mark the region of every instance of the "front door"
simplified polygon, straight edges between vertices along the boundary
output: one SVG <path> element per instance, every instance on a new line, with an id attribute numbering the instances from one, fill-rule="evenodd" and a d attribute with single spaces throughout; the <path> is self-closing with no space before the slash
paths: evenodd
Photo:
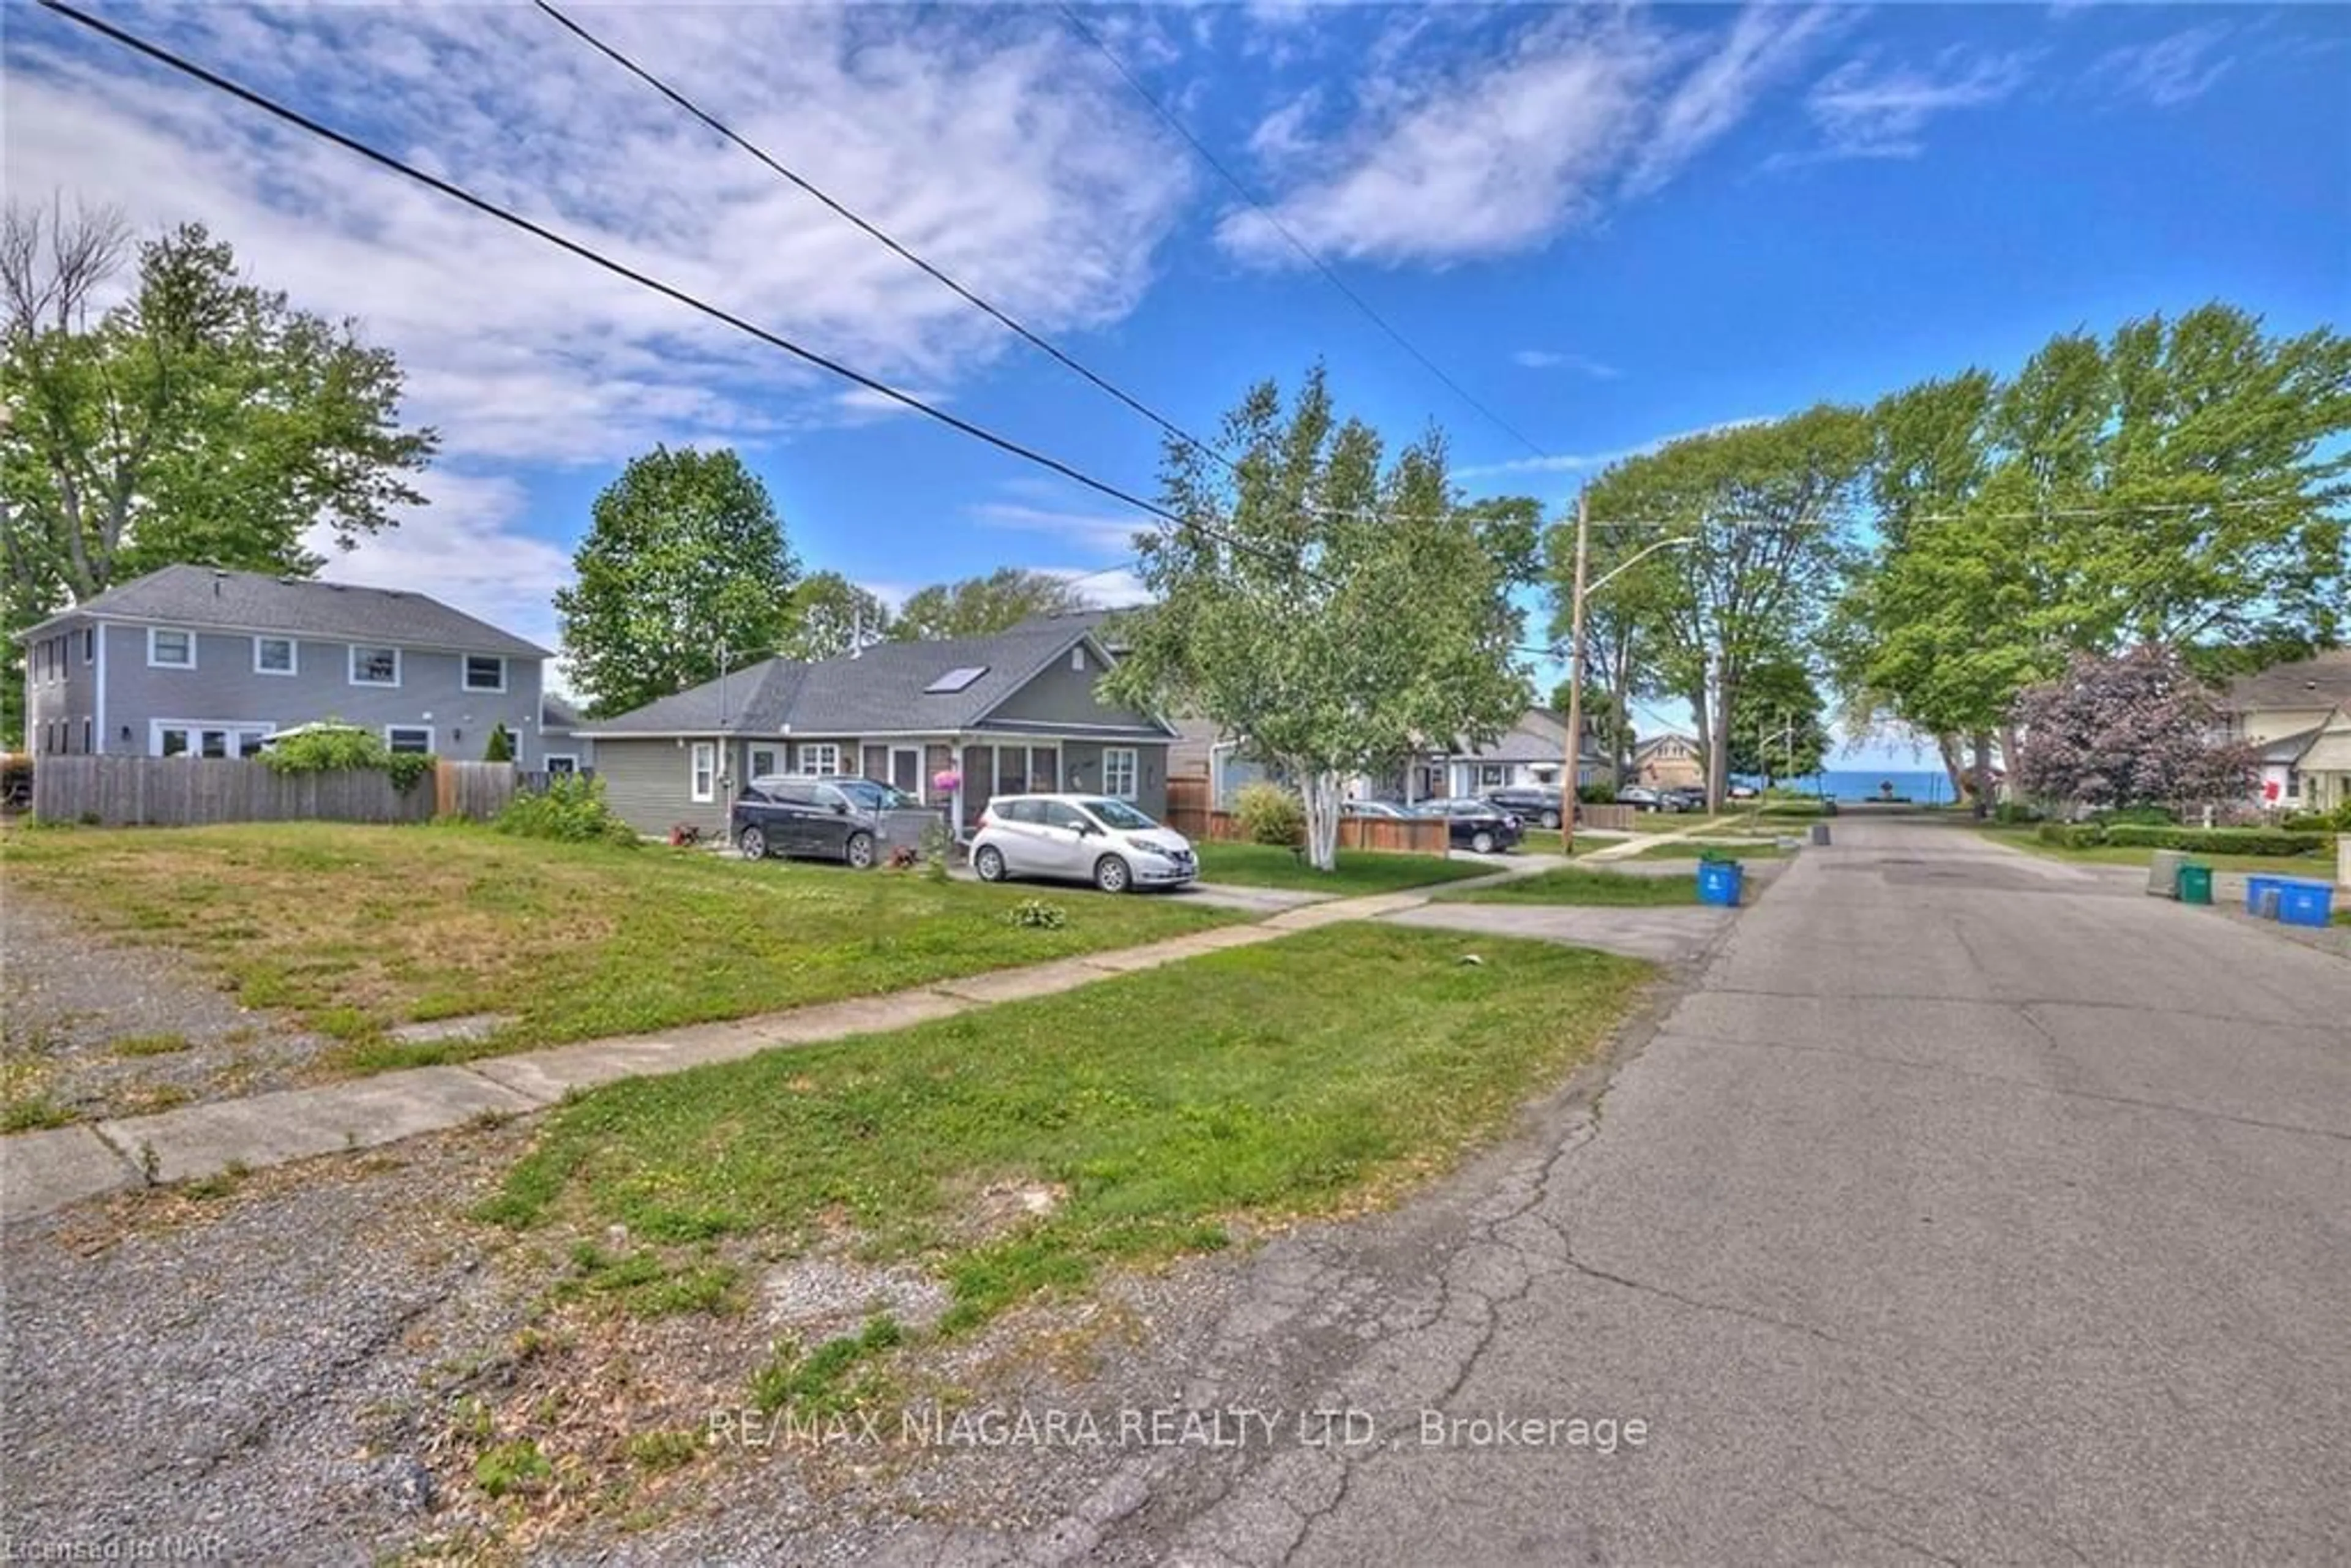
<path id="1" fill-rule="evenodd" d="M 918 747 L 893 747 L 890 756 L 890 782 L 894 789 L 920 800 L 924 795 L 921 778 L 922 754 Z"/>

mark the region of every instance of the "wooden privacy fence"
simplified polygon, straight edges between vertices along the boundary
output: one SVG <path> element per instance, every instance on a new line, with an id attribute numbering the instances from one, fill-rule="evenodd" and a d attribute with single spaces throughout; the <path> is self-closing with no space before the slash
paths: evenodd
<path id="1" fill-rule="evenodd" d="M 1396 819 L 1342 817 L 1335 840 L 1339 849 L 1390 852 L 1414 852 L 1442 856 L 1449 847 L 1449 826 L 1443 819 Z M 1176 806 L 1172 799 L 1166 816 L 1168 826 L 1190 839 L 1201 841 L 1240 841 L 1249 836 L 1233 812 Z"/>
<path id="2" fill-rule="evenodd" d="M 507 763 L 439 762 L 435 778 L 401 791 L 386 772 L 371 770 L 280 773 L 256 759 L 44 755 L 34 774 L 33 810 L 39 819 L 113 826 L 173 826 L 248 821 L 320 821 L 372 823 L 422 822 L 441 811 L 482 819 L 496 813 L 515 792 L 515 770 Z"/>
<path id="3" fill-rule="evenodd" d="M 1632 832 L 1639 830 L 1637 807 L 1619 804 L 1579 804 L 1576 809 L 1576 822 L 1581 827 L 1606 831 Z"/>

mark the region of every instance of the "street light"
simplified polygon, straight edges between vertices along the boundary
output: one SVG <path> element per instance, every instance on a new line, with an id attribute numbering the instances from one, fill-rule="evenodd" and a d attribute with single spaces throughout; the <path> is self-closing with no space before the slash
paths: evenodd
<path id="1" fill-rule="evenodd" d="M 1588 500 L 1580 495 L 1577 503 L 1576 534 L 1571 622 L 1570 690 L 1564 778 L 1561 815 L 1563 855 L 1573 856 L 1575 821 L 1579 804 L 1581 741 L 1583 674 L 1585 608 L 1588 597 L 1649 556 L 1664 549 L 1695 544 L 1695 537 L 1684 536 L 1656 541 L 1635 553 L 1593 583 L 1585 584 L 1589 530 Z"/>

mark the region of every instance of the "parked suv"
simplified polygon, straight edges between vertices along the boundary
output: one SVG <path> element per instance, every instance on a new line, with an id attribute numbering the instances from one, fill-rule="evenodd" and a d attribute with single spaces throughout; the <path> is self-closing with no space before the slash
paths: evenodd
<path id="1" fill-rule="evenodd" d="M 761 859 L 773 855 L 838 859 L 859 870 L 872 866 L 893 837 L 891 813 L 912 802 L 890 787 L 862 779 L 802 775 L 769 775 L 752 779 L 737 800 L 730 813 L 730 837 L 746 859 Z"/>
<path id="2" fill-rule="evenodd" d="M 971 847 L 971 863 L 979 878 L 991 883 L 1025 875 L 1091 882 L 1103 892 L 1121 893 L 1143 886 L 1176 886 L 1196 880 L 1198 863 L 1186 838 L 1164 827 L 1126 801 L 1090 795 L 1042 794 L 995 797 L 984 811 Z"/>
<path id="3" fill-rule="evenodd" d="M 1557 829 L 1561 823 L 1562 797 L 1560 789 L 1543 786 L 1510 786 L 1488 789 L 1482 793 L 1482 799 L 1522 822 L 1535 822 L 1547 829 Z"/>
<path id="4" fill-rule="evenodd" d="M 1514 818 L 1478 799 L 1462 798 L 1428 802 L 1419 809 L 1418 815 L 1447 821 L 1449 843 L 1455 847 L 1466 847 L 1480 854 L 1505 852 L 1519 842 L 1522 833 Z"/>

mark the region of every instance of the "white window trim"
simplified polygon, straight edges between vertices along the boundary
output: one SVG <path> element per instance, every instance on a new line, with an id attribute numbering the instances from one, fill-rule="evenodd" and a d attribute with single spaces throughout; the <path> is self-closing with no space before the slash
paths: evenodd
<path id="1" fill-rule="evenodd" d="M 1102 755 L 1102 777 L 1101 793 L 1107 797 L 1133 802 L 1140 799 L 1140 760 L 1139 748 L 1128 747 L 1103 747 Z M 1111 758 L 1123 756 L 1127 761 L 1128 787 L 1123 791 L 1111 788 Z"/>
<path id="2" fill-rule="evenodd" d="M 428 725 L 406 724 L 393 724 L 384 726 L 383 737 L 388 749 L 392 747 L 393 731 L 420 731 L 427 737 L 423 754 L 432 755 L 436 754 L 435 737 L 435 727 Z"/>
<path id="3" fill-rule="evenodd" d="M 227 721 L 173 718 L 150 719 L 147 757 L 162 757 L 162 736 L 167 730 L 183 730 L 190 733 L 192 743 L 189 750 L 179 755 L 201 759 L 201 732 L 207 730 L 224 731 L 230 738 L 230 758 L 238 757 L 237 742 L 239 737 L 246 735 L 266 736 L 275 732 L 278 727 L 274 721 L 246 720 Z"/>
<path id="4" fill-rule="evenodd" d="M 930 788 L 925 763 L 925 748 L 920 746 L 908 747 L 892 744 L 885 746 L 885 769 L 891 776 L 889 781 L 894 789 L 895 759 L 899 754 L 911 754 L 915 759 L 914 774 L 916 784 L 914 794 L 918 801 L 927 803 Z"/>
<path id="5" fill-rule="evenodd" d="M 253 669 L 256 674 L 282 677 L 298 677 L 299 671 L 299 640 L 290 636 L 256 635 L 253 639 Z M 264 664 L 262 658 L 262 645 L 266 643 L 286 643 L 289 652 L 289 667 L 283 669 L 272 669 Z"/>
<path id="6" fill-rule="evenodd" d="M 716 800 L 717 758 L 717 744 L 710 741 L 693 741 L 688 746 L 689 768 L 689 797 L 694 803 L 711 803 Z M 703 781 L 706 773 L 708 782 L 706 786 Z"/>
<path id="7" fill-rule="evenodd" d="M 194 630 L 173 627 L 149 627 L 147 631 L 147 664 L 150 668 L 179 670 L 193 670 L 197 668 L 198 653 L 198 639 Z M 182 634 L 187 638 L 188 659 L 183 663 L 162 661 L 156 657 L 156 639 L 159 632 Z"/>
<path id="8" fill-rule="evenodd" d="M 505 656 L 473 653 L 460 654 L 461 688 L 468 692 L 503 694 L 508 690 L 508 661 Z M 495 659 L 497 664 L 498 681 L 495 686 L 475 685 L 471 680 L 472 661 L 478 658 Z"/>
<path id="9" fill-rule="evenodd" d="M 568 765 L 568 770 L 575 774 L 580 771 L 578 754 L 559 752 L 550 752 L 544 755 L 542 771 L 551 775 L 559 771 L 554 765 L 559 762 Z"/>
<path id="10" fill-rule="evenodd" d="M 396 689 L 402 685 L 404 670 L 403 651 L 394 645 L 352 643 L 347 648 L 347 685 L 381 689 Z M 359 654 L 363 652 L 388 651 L 393 653 L 393 678 L 388 682 L 360 679 L 358 673 Z"/>
<path id="11" fill-rule="evenodd" d="M 797 773 L 823 777 L 842 777 L 840 756 L 841 746 L 833 742 L 800 742 L 796 748 Z M 832 754 L 828 771 L 820 772 L 811 758 L 811 754 L 827 751 Z"/>
<path id="12" fill-rule="evenodd" d="M 746 779 L 777 775 L 784 770 L 778 766 L 772 766 L 764 771 L 756 766 L 756 758 L 761 754 L 766 754 L 774 765 L 784 753 L 783 747 L 778 745 L 746 747 Z"/>

